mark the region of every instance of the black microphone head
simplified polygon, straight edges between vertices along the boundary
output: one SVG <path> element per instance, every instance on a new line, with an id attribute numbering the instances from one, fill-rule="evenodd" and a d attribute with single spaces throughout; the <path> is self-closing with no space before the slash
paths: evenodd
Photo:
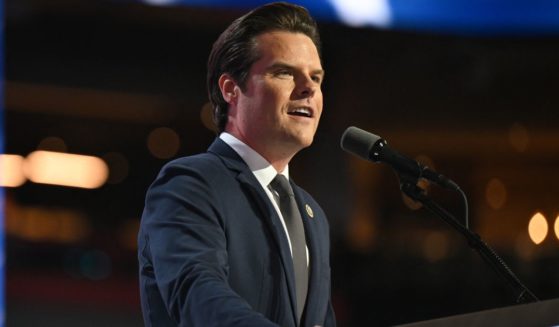
<path id="1" fill-rule="evenodd" d="M 341 148 L 346 151 L 354 154 L 358 156 L 367 160 L 371 160 L 371 151 L 376 142 L 383 139 L 378 136 L 353 126 L 346 129 L 341 138 Z"/>

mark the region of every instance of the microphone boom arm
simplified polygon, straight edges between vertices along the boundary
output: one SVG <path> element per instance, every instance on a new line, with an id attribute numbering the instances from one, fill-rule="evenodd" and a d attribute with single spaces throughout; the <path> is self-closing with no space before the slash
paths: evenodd
<path id="1" fill-rule="evenodd" d="M 400 178 L 400 187 L 403 193 L 407 195 L 414 200 L 420 202 L 426 208 L 438 216 L 464 236 L 467 240 L 470 247 L 477 251 L 482 258 L 512 289 L 515 294 L 516 299 L 516 303 L 527 303 L 539 301 L 537 297 L 525 286 L 521 282 L 501 258 L 483 241 L 479 235 L 466 228 L 456 220 L 452 214 L 447 211 L 426 195 L 422 189 L 417 186 L 417 181 L 412 178 Z"/>
<path id="2" fill-rule="evenodd" d="M 451 180 L 414 160 L 407 157 L 390 148 L 387 142 L 379 136 L 350 125 L 343 134 L 340 143 L 343 149 L 364 159 L 389 164 L 399 176 L 401 190 L 412 199 L 418 202 L 441 218 L 464 236 L 472 248 L 477 251 L 480 255 L 493 269 L 499 276 L 505 280 L 515 293 L 517 303 L 533 302 L 538 301 L 537 297 L 523 285 L 499 256 L 476 234 L 468 229 L 468 205 L 466 196 L 459 186 Z M 448 189 L 460 192 L 464 198 L 465 210 L 465 226 L 460 223 L 452 215 L 426 195 L 422 189 L 417 186 L 418 180 L 422 178 Z"/>

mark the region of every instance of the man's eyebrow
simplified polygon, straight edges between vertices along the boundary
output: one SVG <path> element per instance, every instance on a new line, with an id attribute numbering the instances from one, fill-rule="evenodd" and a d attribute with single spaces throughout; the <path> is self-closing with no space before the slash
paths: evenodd
<path id="1" fill-rule="evenodd" d="M 267 70 L 285 69 L 291 70 L 295 70 L 295 67 L 286 63 L 279 62 L 275 62 L 277 63 L 274 63 L 267 68 Z"/>
<path id="2" fill-rule="evenodd" d="M 268 70 L 285 69 L 292 70 L 297 70 L 295 66 L 286 63 L 280 62 L 278 62 L 271 65 L 266 69 Z M 322 69 L 314 69 L 316 70 L 312 70 L 311 72 L 313 75 L 318 74 L 323 76 L 325 75 L 325 71 Z"/>

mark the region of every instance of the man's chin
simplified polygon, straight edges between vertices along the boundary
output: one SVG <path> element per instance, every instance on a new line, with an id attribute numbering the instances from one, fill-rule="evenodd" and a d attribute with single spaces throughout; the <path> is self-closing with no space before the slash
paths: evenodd
<path id="1" fill-rule="evenodd" d="M 288 141 L 284 144 L 292 148 L 292 151 L 296 153 L 298 151 L 308 147 L 311 145 L 314 139 L 314 133 L 308 132 L 302 132 L 297 132 L 291 133 L 283 140 Z"/>
<path id="2" fill-rule="evenodd" d="M 300 150 L 309 147 L 312 143 L 314 139 L 314 137 L 301 137 L 303 138 L 298 138 L 296 144 L 298 145 L 299 149 Z"/>

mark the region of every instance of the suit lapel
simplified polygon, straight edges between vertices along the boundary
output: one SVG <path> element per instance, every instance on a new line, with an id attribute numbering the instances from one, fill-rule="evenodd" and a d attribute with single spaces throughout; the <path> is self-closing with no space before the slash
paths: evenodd
<path id="1" fill-rule="evenodd" d="M 262 213 L 262 217 L 272 234 L 283 265 L 288 287 L 292 312 L 294 321 L 297 321 L 296 314 L 296 305 L 294 269 L 288 241 L 283 226 L 277 213 L 259 182 L 239 155 L 221 139 L 217 138 L 207 151 L 215 154 L 220 157 L 225 165 L 230 169 L 238 173 L 237 179 L 244 188 L 247 189 L 259 207 Z"/>

